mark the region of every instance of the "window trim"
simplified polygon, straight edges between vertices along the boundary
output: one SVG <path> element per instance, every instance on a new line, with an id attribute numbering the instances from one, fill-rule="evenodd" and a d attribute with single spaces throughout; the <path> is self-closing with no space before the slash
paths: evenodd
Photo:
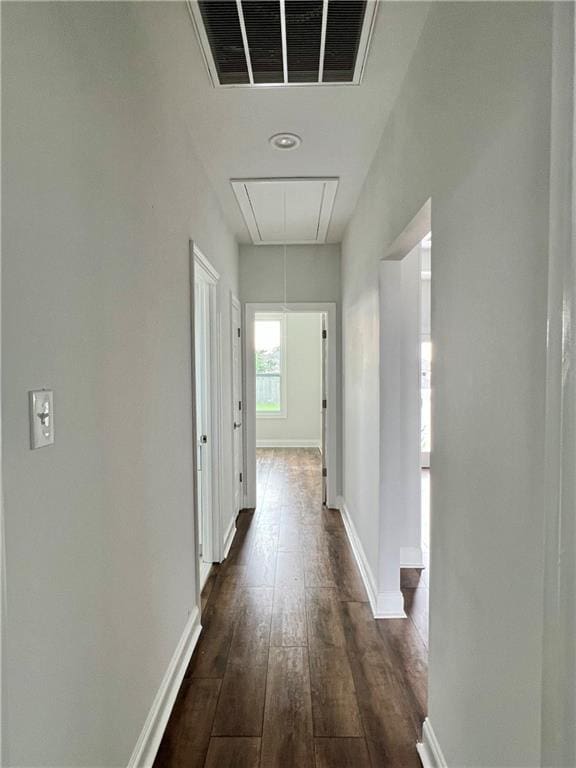
<path id="1" fill-rule="evenodd" d="M 287 412 L 287 356 L 286 352 L 287 348 L 286 339 L 286 313 L 280 312 L 273 313 L 265 312 L 256 312 L 254 320 L 254 330 L 258 321 L 280 321 L 280 387 L 281 409 L 277 412 L 270 412 L 258 411 L 256 405 L 256 419 L 285 419 L 288 417 Z"/>

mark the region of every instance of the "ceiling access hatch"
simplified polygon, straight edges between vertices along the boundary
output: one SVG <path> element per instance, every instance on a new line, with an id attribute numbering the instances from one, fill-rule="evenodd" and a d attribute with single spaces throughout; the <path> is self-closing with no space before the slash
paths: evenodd
<path id="1" fill-rule="evenodd" d="M 258 245 L 303 244 L 325 244 L 338 183 L 338 178 L 289 178 L 287 179 L 248 179 L 230 180 L 253 243 Z"/>
<path id="2" fill-rule="evenodd" d="M 377 0 L 188 0 L 188 6 L 214 87 L 274 87 L 322 85 L 358 85 L 362 78 L 377 8 Z"/>

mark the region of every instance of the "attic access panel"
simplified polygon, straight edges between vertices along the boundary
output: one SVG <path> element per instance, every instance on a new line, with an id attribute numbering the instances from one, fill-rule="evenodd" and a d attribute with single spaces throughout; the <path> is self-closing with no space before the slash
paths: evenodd
<path id="1" fill-rule="evenodd" d="M 356 85 L 361 83 L 377 8 L 377 0 L 187 0 L 190 13 L 213 85 L 217 87 L 242 87 L 324 85 Z"/>
<path id="2" fill-rule="evenodd" d="M 230 180 L 248 230 L 254 244 L 261 245 L 300 244 L 325 244 L 338 183 L 338 178 L 290 178 L 286 179 L 246 179 Z"/>

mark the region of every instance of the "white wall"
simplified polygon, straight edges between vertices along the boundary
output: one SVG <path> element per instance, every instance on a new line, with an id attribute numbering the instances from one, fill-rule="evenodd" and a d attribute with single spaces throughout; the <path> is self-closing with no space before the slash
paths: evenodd
<path id="1" fill-rule="evenodd" d="M 542 722 L 542 766 L 576 766 L 576 654 L 576 515 L 576 384 L 574 323 L 576 294 L 576 156 L 575 152 L 576 128 L 575 98 L 576 94 L 576 17 L 574 4 L 556 3 L 554 10 L 554 55 L 552 85 L 550 225 L 550 253 L 548 277 L 548 326 L 546 428 L 546 492 L 545 599 Z"/>
<path id="2" fill-rule="evenodd" d="M 337 385 L 337 408 L 338 420 L 337 461 L 338 473 L 337 492 L 340 493 L 342 482 L 342 408 L 341 347 L 341 287 L 340 245 L 319 245 L 315 246 L 287 246 L 286 281 L 286 302 L 336 302 L 336 313 L 337 335 L 336 344 L 338 380 Z M 239 265 L 240 297 L 242 302 L 284 302 L 284 283 L 283 246 L 249 246 L 241 245 Z"/>
<path id="3" fill-rule="evenodd" d="M 4 765 L 125 766 L 195 601 L 193 523 L 188 238 L 192 236 L 222 275 L 221 294 L 226 300 L 222 329 L 230 328 L 226 313 L 229 288 L 237 290 L 237 251 L 191 144 L 188 125 L 195 106 L 187 98 L 186 82 L 192 32 L 184 3 L 78 3 L 2 4 L 3 127 L 3 421 L 6 534 L 6 614 L 4 618 L 3 729 Z M 42 386 L 55 389 L 55 446 L 31 453 L 28 443 L 27 391 Z M 229 473 L 231 444 L 225 444 L 225 468 Z M 229 357 L 228 336 L 223 354 Z"/>
<path id="4" fill-rule="evenodd" d="M 340 302 L 340 245 L 318 245 L 314 246 L 287 246 L 286 290 L 288 302 Z M 284 302 L 283 246 L 252 246 L 240 245 L 240 288 L 242 302 Z"/>
<path id="5" fill-rule="evenodd" d="M 542 638 L 542 493 L 548 227 L 548 169 L 550 106 L 551 3 L 454 3 L 433 4 L 418 47 L 387 126 L 342 247 L 344 398 L 344 496 L 370 562 L 376 567 L 378 532 L 378 261 L 430 196 L 432 200 L 432 322 L 435 344 L 433 411 L 431 593 L 429 717 L 450 766 L 527 766 L 539 764 Z"/>
<path id="6" fill-rule="evenodd" d="M 321 344 L 322 322 L 320 313 L 286 313 L 285 335 L 286 367 L 286 392 L 287 406 L 285 418 L 257 417 L 256 428 L 257 445 L 280 444 L 310 447 L 321 445 L 321 401 L 322 397 L 321 382 Z"/>

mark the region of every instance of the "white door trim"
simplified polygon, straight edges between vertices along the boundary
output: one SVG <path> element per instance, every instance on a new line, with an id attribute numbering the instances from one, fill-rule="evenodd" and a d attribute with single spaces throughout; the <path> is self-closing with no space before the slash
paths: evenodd
<path id="1" fill-rule="evenodd" d="M 197 264 L 201 265 L 209 277 L 211 281 L 214 285 L 217 284 L 220 278 L 220 275 L 210 262 L 200 250 L 194 242 L 193 248 L 194 252 L 194 256 Z"/>
<path id="2" fill-rule="evenodd" d="M 195 259 L 194 252 L 195 248 L 192 239 L 189 239 L 189 294 L 190 352 L 190 363 L 191 377 L 190 381 L 191 399 L 191 415 L 192 473 L 193 503 L 192 511 L 194 538 L 194 557 L 195 567 L 194 571 L 195 581 L 196 602 L 199 612 L 201 608 L 201 589 L 200 584 L 201 580 L 200 569 L 198 516 L 197 511 L 199 507 L 198 500 L 197 463 L 198 459 L 197 442 L 196 395 L 196 367 L 195 344 Z"/>
<path id="3" fill-rule="evenodd" d="M 242 330 L 242 315 L 241 302 L 231 290 L 230 292 L 230 352 L 231 388 L 232 420 L 234 423 L 235 405 L 234 380 L 235 373 L 234 366 L 234 340 L 236 331 L 234 327 L 234 309 L 238 310 L 241 327 L 240 340 L 240 357 L 241 365 L 240 388 L 240 396 L 242 403 L 242 421 L 243 425 L 241 429 L 241 445 L 240 470 L 244 478 L 246 475 L 245 463 L 244 459 L 245 453 L 245 437 L 244 420 L 245 412 L 244 393 L 243 389 L 244 383 L 244 350 L 243 346 L 244 342 Z M 232 462 L 233 466 L 232 473 L 232 503 L 235 504 L 236 492 L 236 484 L 237 480 L 236 475 L 237 469 L 234 462 L 234 448 L 235 432 L 233 424 L 231 424 L 229 433 L 232 443 Z M 242 489 L 240 497 L 240 508 L 244 505 L 244 497 L 245 495 Z M 234 509 L 233 519 L 235 519 L 240 509 Z"/>
<path id="4" fill-rule="evenodd" d="M 336 357 L 338 345 L 337 341 L 336 302 L 317 302 L 286 303 L 277 302 L 273 303 L 246 303 L 245 308 L 244 359 L 244 429 L 245 452 L 244 461 L 246 469 L 244 494 L 245 493 L 244 507 L 252 508 L 256 506 L 256 427 L 255 379 L 254 321 L 256 312 L 325 312 L 327 319 L 327 356 L 328 386 L 326 424 L 327 432 L 327 454 L 326 458 L 327 476 L 327 505 L 333 508 L 337 507 L 337 464 L 338 436 L 337 371 Z"/>
<path id="5" fill-rule="evenodd" d="M 211 506 L 210 545 L 206 558 L 212 562 L 220 559 L 222 544 L 221 515 L 222 483 L 221 472 L 222 464 L 221 417 L 222 395 L 221 313 L 219 312 L 217 287 L 219 279 L 219 274 L 194 242 L 190 240 L 191 282 L 191 316 L 192 384 L 194 416 L 193 421 L 194 498 L 196 511 L 199 507 L 196 475 L 198 460 L 196 444 L 196 419 L 195 415 L 196 401 L 196 369 L 195 360 L 194 293 L 197 274 L 201 273 L 203 281 L 209 285 L 209 312 L 211 332 L 209 369 L 210 381 L 210 440 L 209 445 L 212 471 L 211 476 Z M 195 552 L 197 568 L 198 599 L 210 569 L 209 567 L 201 567 L 199 553 L 200 544 L 198 535 L 197 516 L 195 511 Z"/>

